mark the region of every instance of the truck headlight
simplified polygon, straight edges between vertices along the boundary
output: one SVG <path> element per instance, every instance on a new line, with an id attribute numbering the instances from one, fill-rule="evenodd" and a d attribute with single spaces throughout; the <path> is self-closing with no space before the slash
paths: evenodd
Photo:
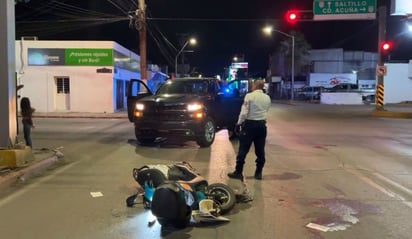
<path id="1" fill-rule="evenodd" d="M 202 104 L 196 103 L 191 103 L 193 104 L 188 104 L 187 106 L 187 110 L 191 112 L 200 110 L 203 107 Z"/>
<path id="2" fill-rule="evenodd" d="M 134 117 L 138 118 L 143 117 L 143 112 L 144 108 L 145 108 L 143 103 L 137 103 L 135 104 Z"/>
<path id="3" fill-rule="evenodd" d="M 140 103 L 136 103 L 135 108 L 137 109 L 135 110 L 143 111 L 144 109 L 144 104 Z"/>

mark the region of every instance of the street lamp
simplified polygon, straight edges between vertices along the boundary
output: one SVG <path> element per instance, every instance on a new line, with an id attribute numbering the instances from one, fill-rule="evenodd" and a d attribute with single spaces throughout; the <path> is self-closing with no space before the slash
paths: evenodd
<path id="1" fill-rule="evenodd" d="M 271 26 L 267 26 L 263 28 L 263 32 L 267 35 L 271 35 L 272 32 L 277 32 L 283 35 L 292 39 L 292 47 L 291 72 L 291 100 L 294 100 L 294 73 L 295 55 L 295 36 L 290 34 L 288 34 L 279 30 L 275 29 Z"/>
<path id="2" fill-rule="evenodd" d="M 191 38 L 189 39 L 185 42 L 183 46 L 177 54 L 175 58 L 175 74 L 177 78 L 178 72 L 177 67 L 177 63 L 179 55 L 180 55 L 188 44 L 195 45 L 197 42 L 195 38 Z"/>

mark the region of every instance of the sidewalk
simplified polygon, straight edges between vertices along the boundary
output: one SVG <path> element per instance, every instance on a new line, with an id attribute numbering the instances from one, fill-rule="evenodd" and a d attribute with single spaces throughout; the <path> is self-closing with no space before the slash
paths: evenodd
<path id="1" fill-rule="evenodd" d="M 121 112 L 107 113 L 97 113 L 77 112 L 46 112 L 48 113 L 40 112 L 35 112 L 33 116 L 35 118 L 92 118 L 113 119 L 128 119 L 127 111 L 119 111 Z"/>

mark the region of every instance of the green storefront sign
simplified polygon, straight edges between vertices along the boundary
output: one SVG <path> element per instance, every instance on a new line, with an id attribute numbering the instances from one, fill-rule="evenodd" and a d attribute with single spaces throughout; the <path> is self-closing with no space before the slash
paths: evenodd
<path id="1" fill-rule="evenodd" d="M 376 19 L 376 0 L 314 0 L 313 5 L 314 20 L 343 20 Z"/>
<path id="2" fill-rule="evenodd" d="M 65 65 L 86 66 L 113 66 L 113 49 L 81 49 L 69 48 L 65 50 Z"/>

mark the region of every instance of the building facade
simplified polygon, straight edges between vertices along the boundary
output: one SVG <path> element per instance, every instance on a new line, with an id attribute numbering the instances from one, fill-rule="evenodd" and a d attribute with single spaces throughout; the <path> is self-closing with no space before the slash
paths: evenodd
<path id="1" fill-rule="evenodd" d="M 130 79 L 140 79 L 140 57 L 136 54 L 113 41 L 52 41 L 22 40 L 16 42 L 16 71 L 17 85 L 23 86 L 17 94 L 21 97 L 29 97 L 33 106 L 37 112 L 88 112 L 99 113 L 120 111 L 126 109 L 126 88 Z M 168 77 L 155 66 L 151 66 L 148 71 L 148 84 L 153 90 Z"/>

